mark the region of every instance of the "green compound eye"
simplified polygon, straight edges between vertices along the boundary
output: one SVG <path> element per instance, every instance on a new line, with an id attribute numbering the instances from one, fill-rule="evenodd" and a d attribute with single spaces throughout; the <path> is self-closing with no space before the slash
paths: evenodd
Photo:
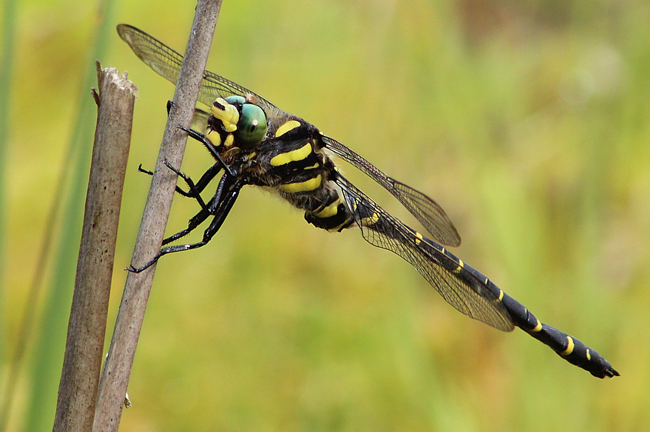
<path id="1" fill-rule="evenodd" d="M 243 105 L 246 101 L 246 100 L 244 97 L 235 95 L 236 96 L 230 96 L 225 98 L 226 101 L 232 104 L 236 104 L 238 103 Z"/>
<path id="2" fill-rule="evenodd" d="M 241 113 L 235 134 L 239 146 L 243 148 L 251 148 L 259 144 L 264 138 L 267 132 L 267 122 L 265 113 L 259 106 L 249 103 L 242 104 Z"/>

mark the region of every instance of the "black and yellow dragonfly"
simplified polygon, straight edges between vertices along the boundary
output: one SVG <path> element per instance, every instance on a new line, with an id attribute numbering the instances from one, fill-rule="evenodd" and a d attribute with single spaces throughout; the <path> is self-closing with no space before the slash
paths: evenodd
<path id="1" fill-rule="evenodd" d="M 618 376 L 618 372 L 600 355 L 577 339 L 541 322 L 521 304 L 505 293 L 480 272 L 466 264 L 441 245 L 459 246 L 460 238 L 453 224 L 440 206 L 426 195 L 386 175 L 365 159 L 341 143 L 324 135 L 314 126 L 301 118 L 287 113 L 257 94 L 219 75 L 205 70 L 198 99 L 211 109 L 203 114 L 208 124 L 204 133 L 193 129 L 185 129 L 191 137 L 202 143 L 215 158 L 215 162 L 196 183 L 173 166 L 166 165 L 188 183 L 188 191 L 177 187 L 177 191 L 198 201 L 202 209 L 188 222 L 188 227 L 164 240 L 163 246 L 183 237 L 212 216 L 201 242 L 163 247 L 157 256 L 142 267 L 130 267 L 129 271 L 140 272 L 152 265 L 164 254 L 197 248 L 206 245 L 219 229 L 233 206 L 243 185 L 253 185 L 271 189 L 304 213 L 305 219 L 316 227 L 335 232 L 357 226 L 366 241 L 375 246 L 392 251 L 407 261 L 441 294 L 444 299 L 462 313 L 503 331 L 511 331 L 516 326 L 547 345 L 563 358 L 600 378 Z M 121 24 L 117 28 L 119 35 L 132 49 L 138 57 L 160 75 L 174 83 L 178 80 L 183 57 L 153 37 L 132 26 Z M 388 213 L 345 178 L 331 159 L 331 154 L 340 157 L 365 173 L 389 192 L 414 215 L 435 240 L 431 240 Z M 200 194 L 222 170 L 215 195 L 205 203 Z"/>

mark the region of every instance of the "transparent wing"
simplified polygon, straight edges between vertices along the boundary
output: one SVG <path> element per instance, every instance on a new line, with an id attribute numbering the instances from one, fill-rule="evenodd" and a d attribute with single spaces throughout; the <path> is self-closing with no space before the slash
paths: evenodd
<path id="1" fill-rule="evenodd" d="M 176 85 L 180 72 L 183 60 L 182 55 L 148 34 L 130 25 L 120 24 L 117 28 L 119 36 L 127 43 L 138 57 L 156 72 Z M 284 112 L 270 102 L 253 92 L 221 76 L 205 70 L 198 99 L 207 106 L 211 106 L 217 97 L 223 98 L 234 95 L 245 96 L 249 95 L 255 98 L 255 102 L 267 111 L 276 112 Z"/>
<path id="2" fill-rule="evenodd" d="M 365 159 L 341 143 L 329 137 L 323 137 L 326 147 L 368 175 L 387 190 L 407 208 L 436 240 L 445 245 L 457 247 L 460 243 L 460 237 L 456 229 L 442 208 L 428 196 L 386 175 Z M 183 56 L 148 34 L 130 25 L 120 24 L 117 28 L 120 36 L 132 49 L 139 58 L 156 72 L 176 85 L 182 64 Z M 286 113 L 264 98 L 248 89 L 212 72 L 205 71 L 198 100 L 210 107 L 217 97 L 227 97 L 233 95 L 252 96 L 257 104 L 262 106 L 271 122 L 281 124 L 281 119 L 288 117 Z"/>
<path id="3" fill-rule="evenodd" d="M 193 115 L 192 124 L 192 128 L 198 131 L 205 131 L 207 127 L 210 114 L 202 109 L 196 108 Z"/>
<path id="4" fill-rule="evenodd" d="M 448 246 L 459 246 L 462 241 L 455 227 L 443 209 L 433 200 L 426 195 L 386 175 L 364 158 L 341 143 L 329 137 L 323 136 L 327 148 L 366 174 L 392 194 L 414 216 L 433 237 L 437 241 Z"/>
<path id="5" fill-rule="evenodd" d="M 371 199 L 340 175 L 337 182 L 343 194 L 346 204 L 353 214 L 365 240 L 375 246 L 392 251 L 410 263 L 441 295 L 446 301 L 462 313 L 503 331 L 510 331 L 514 329 L 512 320 L 506 309 L 493 292 L 484 286 L 484 282 L 477 279 L 460 265 L 458 259 L 448 253 L 438 244 L 420 235 L 380 207 Z"/>

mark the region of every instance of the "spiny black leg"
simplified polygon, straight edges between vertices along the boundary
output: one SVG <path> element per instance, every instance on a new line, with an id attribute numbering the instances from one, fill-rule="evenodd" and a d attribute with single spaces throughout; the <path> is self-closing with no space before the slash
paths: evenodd
<path id="1" fill-rule="evenodd" d="M 147 174 L 151 176 L 153 176 L 154 173 L 151 171 L 147 170 L 143 168 L 142 169 L 142 164 L 139 164 L 138 169 L 139 172 Z"/>
<path id="2" fill-rule="evenodd" d="M 187 228 L 168 237 L 163 240 L 162 245 L 165 245 L 185 236 L 191 232 L 195 229 L 207 219 L 211 214 L 207 208 L 203 209 L 189 220 Z"/>
<path id="3" fill-rule="evenodd" d="M 197 243 L 173 246 L 163 248 L 151 261 L 136 269 L 132 264 L 127 270 L 131 272 L 139 273 L 148 268 L 152 265 L 157 262 L 160 257 L 169 253 L 184 251 L 201 247 L 208 243 L 220 228 L 234 204 L 241 188 L 245 184 L 238 181 L 226 195 L 224 200 L 218 208 L 218 212 L 214 215 L 214 219 L 204 233 L 203 240 Z"/>
<path id="4" fill-rule="evenodd" d="M 210 117 L 210 113 L 204 110 L 199 108 L 195 108 L 195 113 L 197 113 L 202 117 L 206 118 Z M 166 105 L 167 115 L 169 116 L 171 109 L 175 104 L 172 100 L 168 100 Z"/>
<path id="5" fill-rule="evenodd" d="M 189 136 L 198 141 L 204 144 L 204 145 L 213 156 L 216 159 L 224 166 L 227 172 L 232 176 L 234 176 L 227 164 L 223 160 L 221 156 L 214 146 L 205 136 L 205 135 L 193 129 L 188 128 L 179 125 L 178 128 L 188 133 Z M 172 107 L 174 106 L 174 102 L 172 100 L 168 100 L 167 105 L 167 111 L 168 117 Z M 196 111 L 207 116 L 208 118 L 209 114 L 202 110 L 197 108 Z"/>
<path id="6" fill-rule="evenodd" d="M 177 191 L 176 192 L 183 196 L 187 197 L 194 198 L 194 196 L 191 191 L 186 192 L 179 187 L 177 185 L 175 189 Z M 138 168 L 138 171 L 142 173 L 149 174 L 147 175 L 153 176 L 153 172 L 142 168 L 142 164 L 140 164 Z"/>
<path id="7" fill-rule="evenodd" d="M 182 178 L 189 185 L 189 191 L 183 191 L 180 187 L 176 186 L 176 192 L 186 197 L 193 198 L 198 198 L 205 188 L 216 176 L 220 172 L 222 167 L 219 162 L 216 163 L 207 170 L 201 177 L 199 181 L 195 184 L 193 182 L 190 178 L 173 167 L 166 162 L 164 164 Z M 138 168 L 138 171 L 149 175 L 153 175 L 153 172 L 142 168 L 141 163 Z"/>
<path id="8" fill-rule="evenodd" d="M 219 161 L 212 166 L 204 173 L 196 184 L 196 192 L 201 193 L 205 188 L 214 178 L 221 170 L 222 166 Z"/>
<path id="9" fill-rule="evenodd" d="M 201 196 L 200 191 L 191 179 L 191 178 L 174 167 L 167 161 L 162 162 L 172 171 L 184 180 L 188 186 L 188 193 L 184 196 L 196 198 L 202 209 L 206 209 L 206 205 Z"/>
<path id="10" fill-rule="evenodd" d="M 190 137 L 202 143 L 208 150 L 212 154 L 215 159 L 219 161 L 228 173 L 232 176 L 234 175 L 230 168 L 225 162 L 215 147 L 207 138 L 204 134 L 192 129 L 181 126 L 178 128 L 186 132 L 187 132 Z"/>
<path id="11" fill-rule="evenodd" d="M 209 216 L 218 214 L 222 205 L 225 200 L 224 191 L 232 186 L 234 179 L 226 174 L 220 179 L 220 181 L 214 196 L 209 201 L 207 206 L 202 206 L 202 211 L 189 220 L 188 227 L 187 228 L 163 240 L 162 244 L 164 245 L 174 241 L 186 235 L 195 229 L 199 225 Z"/>

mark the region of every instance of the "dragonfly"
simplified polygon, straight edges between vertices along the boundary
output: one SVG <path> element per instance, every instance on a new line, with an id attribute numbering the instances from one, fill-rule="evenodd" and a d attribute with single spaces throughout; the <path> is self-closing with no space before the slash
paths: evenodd
<path id="1" fill-rule="evenodd" d="M 248 185 L 262 187 L 277 193 L 296 208 L 303 211 L 305 220 L 316 227 L 333 233 L 356 227 L 370 245 L 391 251 L 410 263 L 445 300 L 463 314 L 503 331 L 512 331 L 516 326 L 548 346 L 562 358 L 600 378 L 620 376 L 607 360 L 576 338 L 539 321 L 528 309 L 503 291 L 484 275 L 451 253 L 447 248 L 460 245 L 461 239 L 452 222 L 440 205 L 423 193 L 387 175 L 354 151 L 338 141 L 321 133 L 318 128 L 299 117 L 286 112 L 256 93 L 217 74 L 206 70 L 203 76 L 198 99 L 209 108 L 209 112 L 197 109 L 198 116 L 204 119 L 206 126 L 203 131 L 180 127 L 207 149 L 216 162 L 195 182 L 175 167 L 165 164 L 183 179 L 188 189 L 177 186 L 176 191 L 199 202 L 201 210 L 189 220 L 187 228 L 165 239 L 158 254 L 141 267 L 130 266 L 129 271 L 142 272 L 166 254 L 198 248 L 207 244 L 220 229 L 243 187 Z M 120 24 L 117 29 L 119 35 L 142 61 L 163 77 L 176 84 L 184 57 L 150 35 L 130 25 Z M 386 211 L 345 177 L 333 160 L 334 155 L 360 170 L 394 196 L 428 232 L 432 239 L 413 229 Z M 166 246 L 193 231 L 211 217 L 200 242 Z M 200 194 L 221 172 L 216 191 L 208 201 L 204 200 Z"/>

